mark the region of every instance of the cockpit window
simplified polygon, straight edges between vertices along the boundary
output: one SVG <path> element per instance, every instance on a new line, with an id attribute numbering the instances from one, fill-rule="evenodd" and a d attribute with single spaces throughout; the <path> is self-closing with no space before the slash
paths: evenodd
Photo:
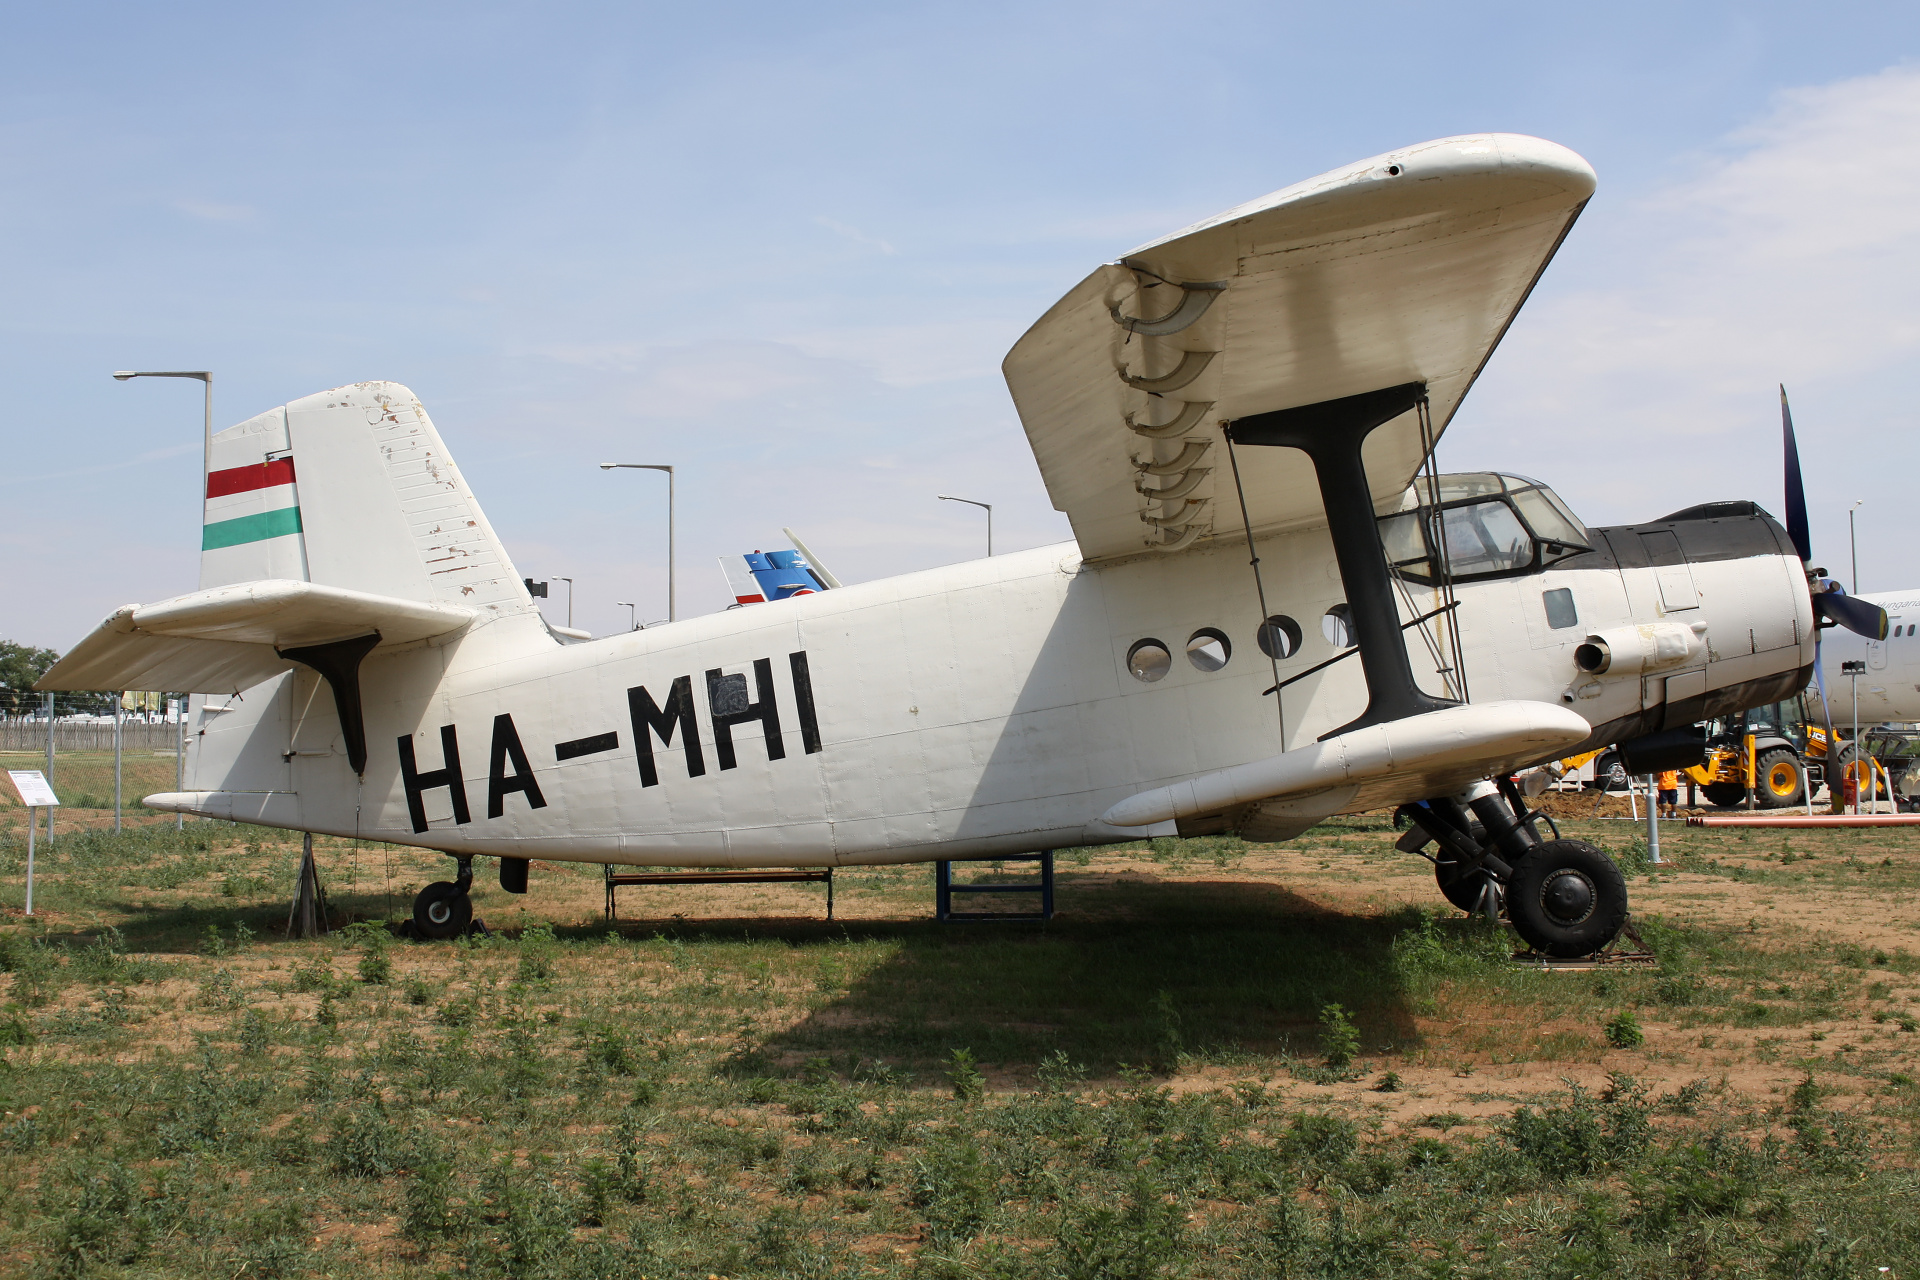
<path id="1" fill-rule="evenodd" d="M 1445 547 L 1451 578 L 1462 581 L 1535 572 L 1559 560 L 1590 551 L 1590 535 L 1554 492 L 1534 480 L 1492 472 L 1439 476 L 1439 520 L 1435 519 L 1426 486 L 1417 484 L 1408 494 L 1411 508 L 1380 519 L 1382 539 L 1389 563 L 1404 577 L 1427 585 L 1437 580 L 1441 546 Z"/>

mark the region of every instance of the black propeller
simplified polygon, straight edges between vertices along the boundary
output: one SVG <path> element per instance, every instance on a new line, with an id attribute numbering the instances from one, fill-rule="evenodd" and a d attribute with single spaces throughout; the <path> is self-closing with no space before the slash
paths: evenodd
<path id="1" fill-rule="evenodd" d="M 1809 524 L 1803 481 L 1787 396 L 1783 384 L 1780 388 L 1785 462 L 1785 496 L 1786 528 L 1797 552 L 1807 570 L 1812 605 L 1817 617 L 1830 624 L 1836 624 L 1872 640 L 1887 639 L 1889 624 L 1884 609 L 1848 595 L 1840 584 L 1813 570 Z"/>

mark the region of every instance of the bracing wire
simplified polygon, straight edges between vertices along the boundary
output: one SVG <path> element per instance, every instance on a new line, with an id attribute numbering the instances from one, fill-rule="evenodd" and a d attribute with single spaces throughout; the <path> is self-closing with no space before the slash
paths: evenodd
<path id="1" fill-rule="evenodd" d="M 1245 533 L 1260 614 L 1258 635 L 1267 641 L 1259 647 L 1267 654 L 1275 684 L 1275 699 L 1282 753 L 1287 749 L 1287 743 L 1283 699 L 1278 671 L 1278 656 L 1274 651 L 1278 646 L 1277 634 L 1268 632 L 1270 614 L 1265 595 L 1262 575 L 1233 440 L 1228 432 L 1226 436 L 1227 449 Z"/>
<path id="2" fill-rule="evenodd" d="M 1423 455 L 1422 467 L 1428 493 L 1428 518 L 1432 523 L 1432 541 L 1437 550 L 1436 578 L 1447 617 L 1447 635 L 1451 661 L 1450 674 L 1444 666 L 1441 673 L 1463 703 L 1470 701 L 1464 662 L 1464 655 L 1444 515 L 1441 509 L 1436 455 L 1437 439 L 1432 423 L 1430 401 L 1424 394 L 1417 405 Z"/>
<path id="3" fill-rule="evenodd" d="M 1450 668 L 1427 621 L 1420 621 L 1416 628 L 1431 659 L 1441 677 L 1444 696 L 1455 698 L 1453 681 L 1449 678 Z M 1404 579 L 1398 572 L 1392 572 L 1391 577 L 1409 616 L 1418 617 L 1420 612 Z"/>

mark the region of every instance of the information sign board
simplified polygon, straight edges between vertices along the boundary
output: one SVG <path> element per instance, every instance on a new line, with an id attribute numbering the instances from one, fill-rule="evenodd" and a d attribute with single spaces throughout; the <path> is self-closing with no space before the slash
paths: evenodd
<path id="1" fill-rule="evenodd" d="M 40 770 L 10 770 L 7 774 L 27 807 L 46 807 L 59 806 L 60 802 Z"/>

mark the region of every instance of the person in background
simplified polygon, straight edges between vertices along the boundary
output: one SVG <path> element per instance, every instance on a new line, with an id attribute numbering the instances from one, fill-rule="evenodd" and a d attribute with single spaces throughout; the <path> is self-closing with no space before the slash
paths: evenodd
<path id="1" fill-rule="evenodd" d="M 1660 773 L 1657 778 L 1659 815 L 1664 818 L 1677 818 L 1679 777 L 1678 770 L 1668 770 Z"/>

